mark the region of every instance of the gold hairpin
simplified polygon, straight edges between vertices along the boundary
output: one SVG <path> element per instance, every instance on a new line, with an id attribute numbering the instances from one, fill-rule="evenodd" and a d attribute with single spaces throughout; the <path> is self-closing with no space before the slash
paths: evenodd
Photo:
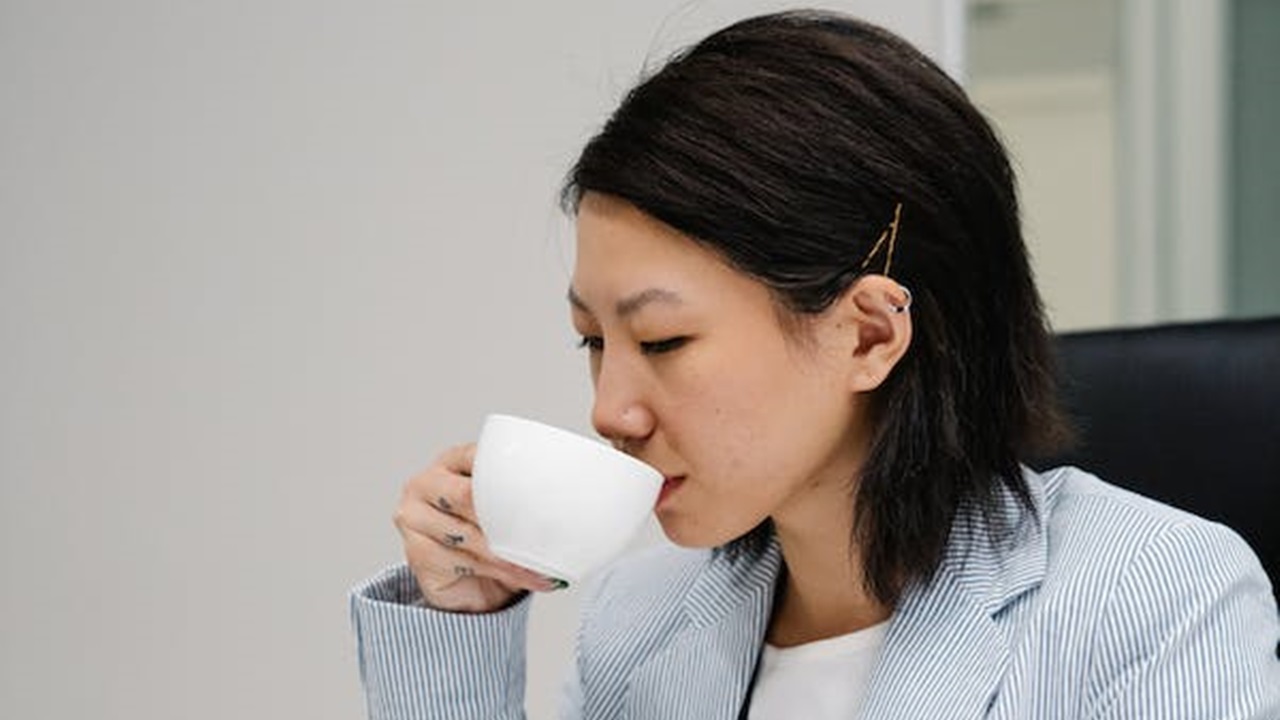
<path id="1" fill-rule="evenodd" d="M 883 230 L 873 247 L 861 264 L 860 270 L 865 270 L 879 251 L 884 242 L 888 239 L 888 248 L 883 273 L 887 278 L 890 274 L 891 265 L 899 227 L 902 207 L 900 200 L 895 206 L 893 219 L 889 227 Z"/>

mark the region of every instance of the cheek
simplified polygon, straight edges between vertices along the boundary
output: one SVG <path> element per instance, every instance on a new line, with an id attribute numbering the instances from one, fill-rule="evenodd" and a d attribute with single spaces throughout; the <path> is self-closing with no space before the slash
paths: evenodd
<path id="1" fill-rule="evenodd" d="M 845 446 L 854 420 L 849 398 L 839 385 L 837 374 L 820 367 L 803 363 L 784 351 L 773 355 L 762 355 L 706 380 L 707 394 L 703 399 L 708 403 L 707 424 L 712 430 L 707 450 L 716 452 L 716 464 L 734 477 L 750 478 L 753 485 L 751 492 L 770 493 L 801 481 L 821 468 L 814 467 Z"/>
<path id="2" fill-rule="evenodd" d="M 677 381 L 666 386 L 670 389 L 667 419 L 673 442 L 681 445 L 677 450 L 689 455 L 688 460 L 712 463 L 724 473 L 734 474 L 750 471 L 755 464 L 776 459 L 778 438 L 776 425 L 786 420 L 778 415 L 779 396 L 785 397 L 790 391 L 785 386 L 786 373 L 795 371 L 769 358 L 743 351 L 722 358 L 707 356 L 706 362 L 690 363 Z"/>

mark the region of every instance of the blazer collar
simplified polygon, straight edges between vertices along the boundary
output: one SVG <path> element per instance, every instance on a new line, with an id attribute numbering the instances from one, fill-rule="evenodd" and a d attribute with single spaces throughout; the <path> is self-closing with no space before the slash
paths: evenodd
<path id="1" fill-rule="evenodd" d="M 989 518 L 968 509 L 959 514 L 943 561 L 932 579 L 907 588 L 894 613 L 863 712 L 863 717 L 926 718 L 980 717 L 993 698 L 1009 660 L 1008 642 L 996 618 L 1010 603 L 1042 582 L 1048 556 L 1043 529 L 1048 508 L 1042 478 L 1024 469 L 1034 513 L 1028 514 L 1013 495 L 1002 491 L 996 510 Z M 672 720 L 734 720 L 747 695 L 760 647 L 764 641 L 782 558 L 776 538 L 734 551 L 716 550 L 684 599 L 683 609 L 687 622 L 667 646 L 639 668 L 632 679 L 628 704 L 631 717 L 659 717 Z M 1000 542 L 987 531 L 994 525 L 1010 529 L 1010 542 Z"/>
<path id="2" fill-rule="evenodd" d="M 760 649 L 764 641 L 773 602 L 775 584 L 783 563 L 777 542 L 771 538 L 730 551 L 713 551 L 705 568 L 685 596 L 682 606 L 684 624 L 666 645 L 642 664 L 631 678 L 625 708 L 625 717 L 671 720 L 735 720 L 747 696 Z"/>
<path id="3" fill-rule="evenodd" d="M 932 580 L 907 588 L 892 618 L 881 657 L 877 665 L 862 714 L 863 718 L 981 718 L 994 700 L 1009 663 L 1009 643 L 999 616 L 1017 599 L 1040 584 L 1046 571 L 1047 553 L 1044 525 L 1049 506 L 1041 477 L 1023 469 L 1034 513 L 1028 513 L 1012 494 L 1003 491 L 996 511 L 989 517 L 968 509 L 957 519 L 945 558 Z M 988 531 L 993 527 L 1007 529 L 1006 541 Z"/>
<path id="4" fill-rule="evenodd" d="M 993 513 L 988 518 L 972 506 L 962 510 L 953 526 L 951 538 L 938 574 L 952 577 L 957 589 L 993 617 L 1026 592 L 1038 586 L 1045 575 L 1048 559 L 1048 549 L 1044 530 L 1057 480 L 1054 476 L 1047 485 L 1042 476 L 1024 466 L 1023 478 L 1029 494 L 1030 512 L 1012 493 L 1001 487 Z"/>
<path id="5" fill-rule="evenodd" d="M 1031 513 L 1009 490 L 999 489 L 993 513 L 986 517 L 975 507 L 962 508 L 954 522 L 948 546 L 934 580 L 906 589 L 904 601 L 916 594 L 960 593 L 968 603 L 994 616 L 1021 595 L 1039 585 L 1046 571 L 1048 551 L 1044 527 L 1059 480 L 1056 474 L 1044 477 L 1024 466 L 1022 475 L 1029 494 Z M 701 628 L 753 607 L 752 602 L 770 602 L 784 561 L 776 537 L 770 537 L 734 552 L 722 549 L 713 551 L 705 569 L 685 597 L 683 607 L 692 624 Z"/>
<path id="6" fill-rule="evenodd" d="M 776 537 L 771 536 L 747 539 L 744 545 L 731 549 L 722 548 L 712 551 L 706 570 L 699 577 L 685 597 L 683 607 L 686 616 L 694 627 L 706 627 L 714 625 L 737 614 L 754 612 L 760 602 L 767 603 L 763 609 L 770 611 L 777 580 L 783 566 L 781 550 Z"/>

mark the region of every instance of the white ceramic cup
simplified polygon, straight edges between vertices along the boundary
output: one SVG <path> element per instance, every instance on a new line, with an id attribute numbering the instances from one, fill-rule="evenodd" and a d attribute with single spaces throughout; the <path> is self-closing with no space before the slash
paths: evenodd
<path id="1" fill-rule="evenodd" d="M 652 510 L 663 482 L 661 472 L 601 442 L 532 420 L 497 414 L 487 416 L 480 434 L 472 472 L 473 499 L 477 519 L 493 554 L 551 578 L 575 582 L 622 552 Z"/>

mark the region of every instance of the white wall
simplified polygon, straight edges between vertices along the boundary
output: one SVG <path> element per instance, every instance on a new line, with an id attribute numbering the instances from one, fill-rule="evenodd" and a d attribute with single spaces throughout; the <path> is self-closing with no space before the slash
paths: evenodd
<path id="1" fill-rule="evenodd" d="M 648 59 L 735 17 L 783 3 L 561 0 L 534 3 L 310 2 L 205 3 L 8 0 L 0 4 L 0 634 L 0 718 L 351 718 L 363 714 L 345 606 L 347 587 L 400 556 L 389 518 L 401 483 L 448 443 L 470 439 L 486 410 L 520 411 L 585 430 L 589 395 L 562 302 L 572 244 L 553 195 L 572 155 Z M 571 594 L 539 604 L 532 641 L 530 707 L 545 717 L 567 654 L 575 600 Z M 837 5 L 888 23 L 935 52 L 945 43 L 940 19 L 949 0 L 921 3 L 868 0 Z"/>

